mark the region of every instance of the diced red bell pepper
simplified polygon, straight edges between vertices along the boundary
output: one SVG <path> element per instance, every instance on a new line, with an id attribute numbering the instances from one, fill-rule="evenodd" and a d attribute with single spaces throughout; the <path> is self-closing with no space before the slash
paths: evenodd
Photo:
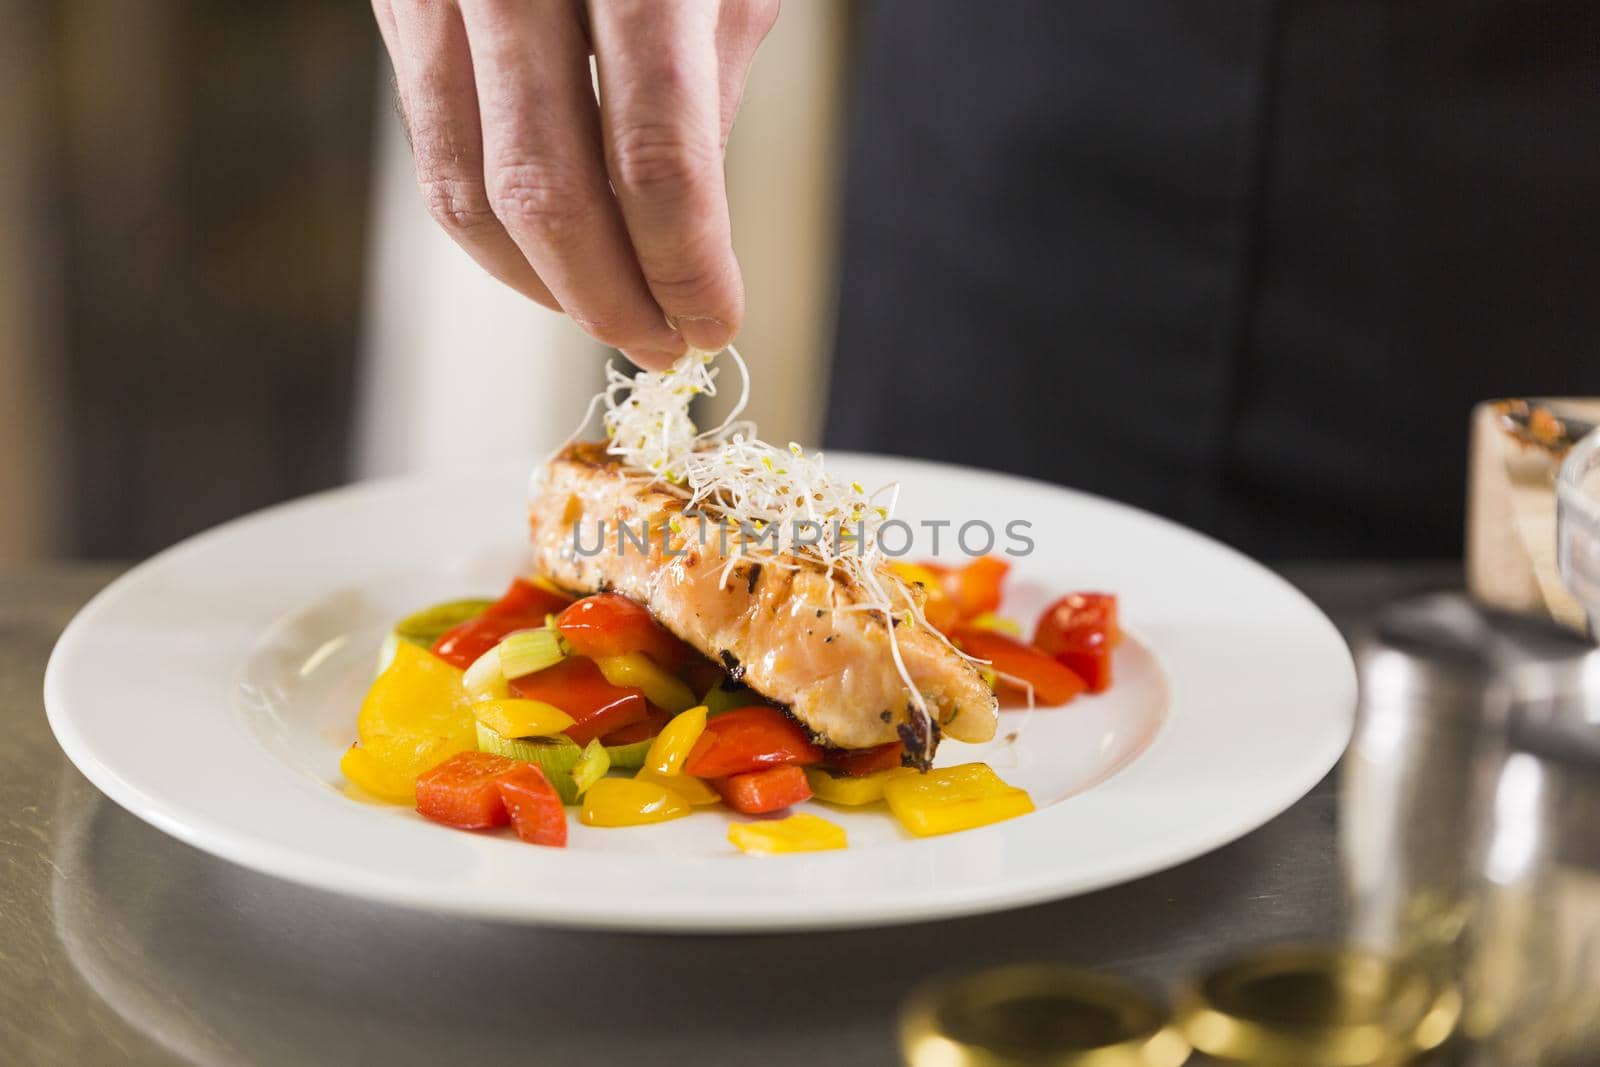
<path id="1" fill-rule="evenodd" d="M 1092 593 L 1075 593 L 1062 598 L 1045 610 L 1036 627 L 1034 644 L 1082 677 L 1092 693 L 1102 692 L 1110 686 L 1112 678 L 1112 652 L 1121 640 L 1116 596 L 1110 594 Z"/>
<path id="2" fill-rule="evenodd" d="M 505 594 L 481 614 L 456 625 L 440 636 L 431 649 L 435 654 L 463 670 L 507 635 L 516 631 L 543 627 L 547 615 L 560 612 L 571 602 L 568 598 L 519 578 L 514 580 Z"/>
<path id="3" fill-rule="evenodd" d="M 825 749 L 824 764 L 831 769 L 848 776 L 858 777 L 901 766 L 904 749 L 903 743 L 896 741 L 870 748 L 853 750 L 839 749 Z"/>
<path id="4" fill-rule="evenodd" d="M 489 753 L 467 750 L 454 755 L 417 778 L 415 785 L 418 812 L 430 819 L 458 829 L 477 830 L 512 824 L 519 837 L 528 842 L 560 847 L 566 844 L 566 818 L 560 799 L 537 765 Z"/>
<path id="5" fill-rule="evenodd" d="M 575 725 L 564 731 L 569 738 L 580 745 L 647 718 L 651 709 L 641 691 L 634 687 L 618 687 L 608 682 L 593 661 L 579 657 L 570 657 L 546 669 L 512 680 L 509 685 L 512 696 L 539 701 L 555 706 L 573 718 Z"/>
<path id="6" fill-rule="evenodd" d="M 573 602 L 573 598 L 522 578 L 516 578 L 502 597 L 486 609 L 483 614 L 494 617 L 514 617 L 538 619 L 538 625 L 543 625 L 546 616 L 559 613 Z"/>
<path id="7" fill-rule="evenodd" d="M 798 765 L 791 764 L 712 780 L 712 785 L 730 807 L 743 814 L 763 814 L 777 811 L 810 798 L 812 794 L 803 770 Z"/>
<path id="8" fill-rule="evenodd" d="M 1036 703 L 1049 706 L 1064 704 L 1083 692 L 1086 687 L 1084 680 L 1073 671 L 1039 649 L 998 632 L 963 626 L 951 635 L 961 649 L 970 655 L 990 662 L 1003 681 L 1031 685 Z"/>
<path id="9" fill-rule="evenodd" d="M 517 768 L 496 779 L 497 791 L 516 833 L 524 842 L 555 847 L 564 847 L 567 842 L 567 824 L 566 813 L 560 798 L 539 767 L 531 763 L 521 763 Z"/>
<path id="10" fill-rule="evenodd" d="M 1112 679 L 1112 648 L 1107 645 L 1090 649 L 1060 652 L 1055 659 L 1081 677 L 1090 693 L 1101 693 L 1110 687 Z"/>
<path id="11" fill-rule="evenodd" d="M 533 629 L 543 625 L 542 619 L 537 621 L 515 616 L 492 616 L 484 614 L 458 624 L 440 636 L 432 648 L 432 652 L 463 671 L 485 652 L 499 643 L 508 634 L 522 630 Z"/>
<path id="12" fill-rule="evenodd" d="M 961 620 L 968 621 L 982 614 L 997 611 L 1001 603 L 1003 582 L 1010 569 L 1010 563 L 997 556 L 985 556 L 974 559 L 963 567 L 949 569 L 943 573 L 942 579 L 947 595 L 955 604 Z"/>
<path id="13" fill-rule="evenodd" d="M 652 705 L 644 719 L 626 725 L 602 736 L 603 743 L 614 746 L 632 744 L 654 738 L 672 718 L 670 713 Z"/>
<path id="14" fill-rule="evenodd" d="M 572 649 L 579 654 L 595 659 L 641 651 L 661 666 L 673 671 L 696 655 L 695 651 L 660 625 L 645 607 L 622 595 L 606 593 L 583 598 L 567 607 L 557 619 L 557 627 Z"/>
<path id="15" fill-rule="evenodd" d="M 498 779 L 518 768 L 519 761 L 495 754 L 463 750 L 419 776 L 415 781 L 416 810 L 428 819 L 461 829 L 483 829 L 507 824 L 509 816 L 497 787 Z"/>
<path id="16" fill-rule="evenodd" d="M 711 719 L 683 765 L 683 772 L 696 777 L 719 778 L 786 764 L 813 764 L 822 761 L 823 750 L 812 742 L 803 729 L 777 709 L 767 706 L 753 706 L 731 710 Z"/>

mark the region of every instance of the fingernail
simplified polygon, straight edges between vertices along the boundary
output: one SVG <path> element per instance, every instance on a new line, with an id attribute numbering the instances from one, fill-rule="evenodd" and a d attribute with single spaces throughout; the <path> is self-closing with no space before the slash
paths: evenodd
<path id="1" fill-rule="evenodd" d="M 681 316 L 672 321 L 676 328 L 691 347 L 707 351 L 719 351 L 726 346 L 730 338 L 727 324 L 721 320 L 710 316 Z"/>
<path id="2" fill-rule="evenodd" d="M 669 368 L 683 353 L 646 349 L 623 349 L 623 354 L 632 362 L 644 369 L 654 371 L 664 370 Z"/>

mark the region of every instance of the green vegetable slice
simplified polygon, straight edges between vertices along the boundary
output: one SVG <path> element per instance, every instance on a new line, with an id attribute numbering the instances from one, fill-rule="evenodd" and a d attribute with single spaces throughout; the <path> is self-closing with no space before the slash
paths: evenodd
<path id="1" fill-rule="evenodd" d="M 494 602 L 480 599 L 463 599 L 434 605 L 407 617 L 396 624 L 386 636 L 378 657 L 375 676 L 383 673 L 392 662 L 399 642 L 407 642 L 429 650 L 443 633 L 462 622 L 479 615 Z"/>
<path id="2" fill-rule="evenodd" d="M 708 690 L 701 702 L 707 708 L 708 716 L 714 716 L 733 709 L 755 705 L 763 705 L 771 703 L 755 691 L 745 686 L 733 684 L 724 681 L 718 683 Z"/>
<path id="3" fill-rule="evenodd" d="M 502 675 L 508 680 L 517 678 L 543 670 L 560 662 L 565 658 L 565 651 L 557 632 L 552 628 L 518 631 L 508 635 L 498 645 L 499 664 Z"/>
<path id="4" fill-rule="evenodd" d="M 476 728 L 478 750 L 536 763 L 561 797 L 564 804 L 577 804 L 582 790 L 574 779 L 574 771 L 588 750 L 565 738 L 506 738 L 479 721 Z M 608 765 L 596 777 L 603 776 L 606 770 L 639 770 L 642 766 L 652 741 L 648 740 L 620 746 L 601 746 Z M 591 747 L 599 742 L 591 741 Z"/>
<path id="5" fill-rule="evenodd" d="M 637 770 L 643 767 L 645 758 L 652 743 L 653 738 L 631 744 L 618 746 L 605 746 L 612 769 L 623 770 Z"/>
<path id="6" fill-rule="evenodd" d="M 477 722 L 477 746 L 479 750 L 534 763 L 539 767 L 564 804 L 570 805 L 578 803 L 580 792 L 573 778 L 573 769 L 580 760 L 583 750 L 569 739 L 522 739 L 506 738 L 481 722 Z"/>
<path id="7" fill-rule="evenodd" d="M 399 639 L 430 649 L 443 633 L 455 626 L 483 613 L 494 602 L 486 599 L 460 599 L 431 606 L 404 618 L 393 627 L 393 631 Z"/>
<path id="8" fill-rule="evenodd" d="M 606 748 L 598 739 L 591 739 L 584 749 L 571 774 L 579 796 L 584 793 L 597 781 L 606 775 L 612 763 Z"/>

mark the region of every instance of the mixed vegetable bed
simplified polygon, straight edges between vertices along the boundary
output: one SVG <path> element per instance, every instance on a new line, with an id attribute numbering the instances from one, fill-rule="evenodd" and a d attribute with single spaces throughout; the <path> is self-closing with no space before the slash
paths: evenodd
<path id="1" fill-rule="evenodd" d="M 813 799 L 841 809 L 883 804 L 906 830 L 918 836 L 950 833 L 1033 811 L 1031 798 L 979 762 L 921 772 L 903 765 L 900 741 L 861 751 L 821 748 L 795 720 L 659 625 L 641 605 L 611 592 L 575 599 L 541 580 L 517 578 L 499 600 L 465 600 L 436 605 L 398 623 L 385 645 L 380 670 L 358 712 L 358 738 L 340 761 L 343 775 L 369 798 L 413 807 L 434 822 L 469 831 L 508 826 L 525 842 L 565 846 L 570 806 L 588 827 L 628 827 L 682 818 L 700 806 L 721 805 L 744 816 L 771 816 Z M 1017 624 L 998 615 L 1008 564 L 988 556 L 961 566 L 893 563 L 900 578 L 923 587 L 925 618 L 983 666 L 986 678 L 1003 694 L 1054 707 L 1111 685 L 1112 653 L 1120 638 L 1115 597 L 1085 592 L 1061 598 L 1043 613 L 1029 642 Z M 845 848 L 846 829 L 809 811 L 731 824 L 727 839 L 743 852 L 770 853 Z"/>

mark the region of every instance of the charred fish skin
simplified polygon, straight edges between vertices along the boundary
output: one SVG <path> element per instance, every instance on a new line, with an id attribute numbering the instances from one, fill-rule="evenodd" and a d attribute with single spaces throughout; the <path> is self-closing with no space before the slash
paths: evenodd
<path id="1" fill-rule="evenodd" d="M 859 608 L 864 596 L 842 576 L 806 559 L 730 560 L 716 523 L 684 515 L 681 497 L 625 469 L 605 454 L 603 443 L 571 445 L 549 463 L 528 505 L 535 567 L 546 577 L 576 595 L 608 589 L 645 604 L 665 627 L 716 662 L 735 662 L 745 684 L 783 705 L 824 744 L 843 748 L 864 748 L 899 740 L 906 725 L 920 738 L 923 729 L 910 692 L 895 662 L 883 613 Z M 995 697 L 975 667 L 936 634 L 917 626 L 900 626 L 895 633 L 897 649 L 933 720 L 933 734 L 978 743 L 992 739 L 998 716 Z M 639 548 L 641 529 L 651 534 Z M 736 552 L 736 537 L 725 546 Z"/>

